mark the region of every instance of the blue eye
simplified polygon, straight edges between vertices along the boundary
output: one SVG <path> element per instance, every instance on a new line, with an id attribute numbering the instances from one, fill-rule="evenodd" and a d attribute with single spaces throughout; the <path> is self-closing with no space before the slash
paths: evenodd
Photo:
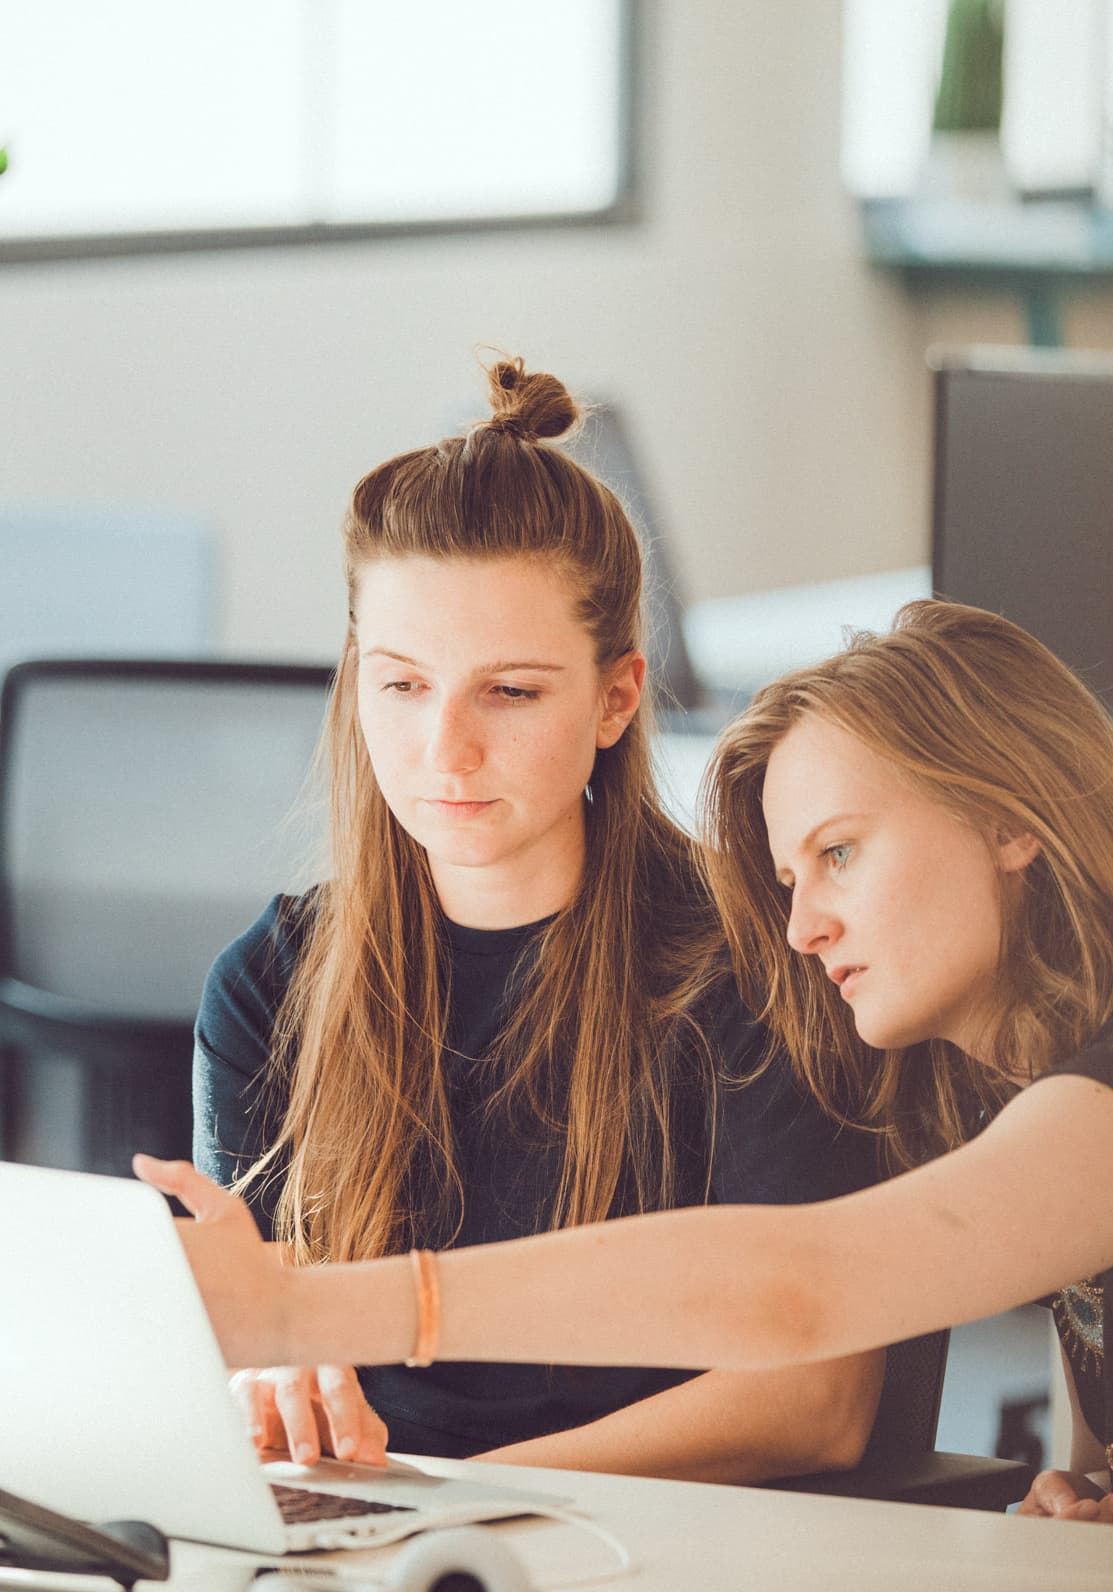
<path id="1" fill-rule="evenodd" d="M 541 695 L 539 691 L 511 685 L 497 685 L 493 688 L 496 694 L 509 703 L 513 703 L 536 700 Z"/>
<path id="2" fill-rule="evenodd" d="M 832 867 L 837 871 L 843 870 L 848 863 L 852 849 L 850 843 L 837 843 L 827 847 L 822 851 L 821 855 L 829 859 Z"/>

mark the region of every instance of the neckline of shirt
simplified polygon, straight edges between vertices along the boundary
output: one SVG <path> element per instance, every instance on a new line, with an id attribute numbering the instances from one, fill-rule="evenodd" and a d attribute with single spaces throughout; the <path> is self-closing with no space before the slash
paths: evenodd
<path id="1" fill-rule="evenodd" d="M 529 924 L 507 928 L 490 930 L 461 925 L 448 918 L 443 919 L 448 941 L 455 951 L 473 955 L 494 957 L 521 950 L 529 941 L 554 921 L 554 914 Z"/>

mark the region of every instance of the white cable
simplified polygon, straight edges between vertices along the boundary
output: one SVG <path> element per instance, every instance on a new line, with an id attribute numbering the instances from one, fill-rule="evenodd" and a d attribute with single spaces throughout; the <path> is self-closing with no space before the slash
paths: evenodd
<path id="1" fill-rule="evenodd" d="M 632 1573 L 635 1567 L 630 1551 L 617 1535 L 594 1521 L 569 1511 L 537 1505 L 532 1505 L 531 1513 L 586 1531 L 605 1544 L 615 1555 L 618 1562 L 613 1568 L 602 1573 L 594 1573 L 571 1580 L 539 1583 L 537 1592 L 565 1592 L 569 1589 L 616 1580 Z"/>
<path id="2" fill-rule="evenodd" d="M 536 1583 L 535 1592 L 569 1592 L 575 1588 L 600 1585 L 631 1574 L 635 1566 L 630 1551 L 617 1535 L 598 1523 L 571 1511 L 531 1503 L 529 1515 L 545 1518 L 584 1531 L 598 1539 L 614 1553 L 617 1563 L 609 1570 L 584 1574 L 572 1580 L 565 1579 Z M 261 1562 L 255 1579 L 269 1580 L 270 1575 L 287 1576 L 306 1592 L 352 1592 L 384 1587 L 387 1582 L 361 1574 L 344 1574 L 328 1566 L 316 1566 L 275 1560 Z M 368 1542 L 362 1545 L 367 1549 L 386 1544 Z"/>

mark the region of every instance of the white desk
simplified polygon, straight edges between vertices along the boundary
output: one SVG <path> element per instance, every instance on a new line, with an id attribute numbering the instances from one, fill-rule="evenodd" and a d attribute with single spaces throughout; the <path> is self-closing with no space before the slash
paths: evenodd
<path id="1" fill-rule="evenodd" d="M 921 1506 L 850 1501 L 822 1496 L 471 1464 L 423 1459 L 417 1462 L 436 1474 L 470 1473 L 483 1480 L 513 1481 L 573 1498 L 579 1507 L 618 1534 L 634 1554 L 634 1573 L 606 1585 L 646 1592 L 835 1592 L 1059 1592 L 1108 1592 L 1113 1585 L 1113 1528 Z M 492 1527 L 516 1552 L 539 1587 L 613 1567 L 609 1549 L 586 1533 L 548 1521 L 521 1521 Z M 247 1592 L 256 1560 L 250 1556 L 176 1542 L 170 1592 Z M 364 1565 L 371 1577 L 397 1548 L 318 1557 L 353 1578 Z M 16 1583 L 0 1572 L 0 1589 Z M 158 1583 L 139 1583 L 144 1592 L 153 1592 Z"/>

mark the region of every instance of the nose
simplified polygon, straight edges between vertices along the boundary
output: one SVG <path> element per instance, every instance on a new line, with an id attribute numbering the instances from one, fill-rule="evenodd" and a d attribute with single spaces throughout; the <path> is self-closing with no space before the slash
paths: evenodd
<path id="1" fill-rule="evenodd" d="M 427 762 L 437 773 L 452 774 L 471 773 L 483 762 L 483 748 L 477 725 L 466 705 L 446 699 L 439 706 L 432 723 L 426 749 Z"/>
<path id="2" fill-rule="evenodd" d="M 801 954 L 816 954 L 835 943 L 840 933 L 838 921 L 825 909 L 812 892 L 804 888 L 798 883 L 793 892 L 792 905 L 786 935 L 790 947 Z"/>

